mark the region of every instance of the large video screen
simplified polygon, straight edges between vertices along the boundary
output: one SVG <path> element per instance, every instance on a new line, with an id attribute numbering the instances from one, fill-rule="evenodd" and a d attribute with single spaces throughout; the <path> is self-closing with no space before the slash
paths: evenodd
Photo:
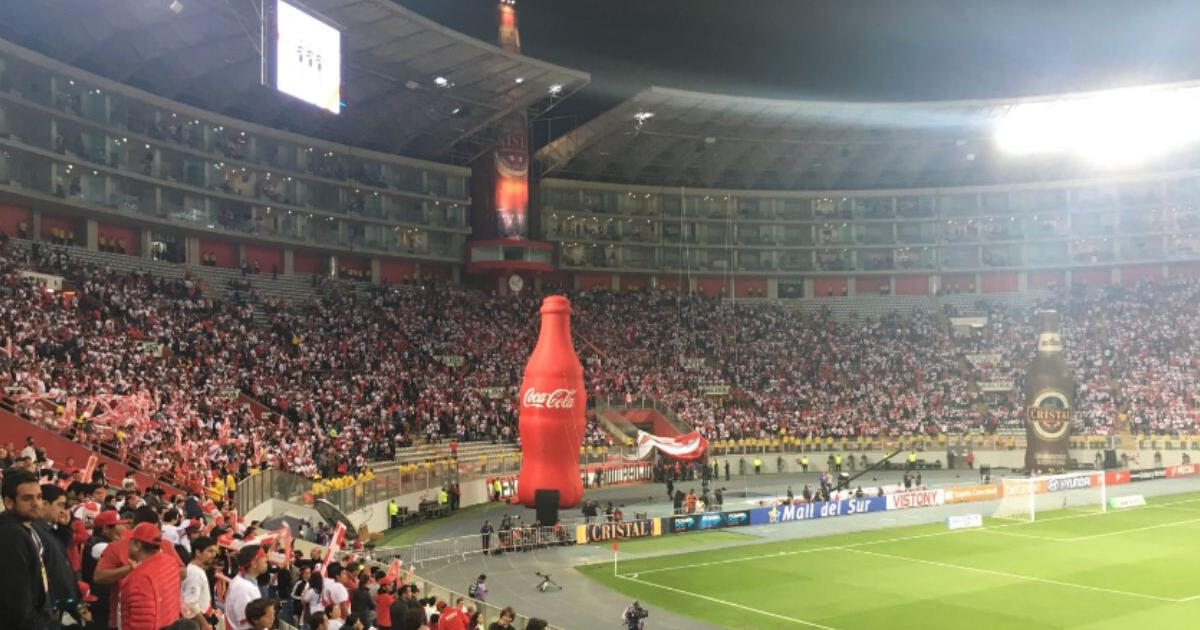
<path id="1" fill-rule="evenodd" d="M 341 34 L 339 30 L 286 0 L 277 0 L 275 30 L 277 39 L 274 54 L 274 87 L 278 90 L 335 114 L 339 113 L 341 108 Z"/>

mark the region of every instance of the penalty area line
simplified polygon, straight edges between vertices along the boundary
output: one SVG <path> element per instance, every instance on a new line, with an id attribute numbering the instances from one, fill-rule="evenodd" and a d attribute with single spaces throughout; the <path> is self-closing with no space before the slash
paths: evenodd
<path id="1" fill-rule="evenodd" d="M 737 603 L 656 583 L 642 580 L 636 578 L 637 573 L 627 575 L 617 575 L 622 579 L 684 595 L 735 608 L 757 614 L 821 630 L 839 630 L 832 627 L 821 624 L 758 609 Z"/>
<path id="2" fill-rule="evenodd" d="M 1172 603 L 1179 603 L 1183 600 L 1175 599 L 1142 593 L 1131 592 L 1073 583 L 982 568 L 908 557 L 851 548 L 842 548 L 842 551 L 901 561 L 917 563 L 944 568 L 961 570 L 1025 581 L 1105 593 Z"/>

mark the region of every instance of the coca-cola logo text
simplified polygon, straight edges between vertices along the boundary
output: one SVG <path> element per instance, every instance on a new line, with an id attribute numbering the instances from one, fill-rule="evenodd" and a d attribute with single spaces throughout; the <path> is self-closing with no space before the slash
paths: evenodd
<path id="1" fill-rule="evenodd" d="M 523 399 L 523 405 L 527 407 L 553 409 L 574 409 L 576 389 L 561 388 L 546 392 L 540 392 L 531 387 L 524 392 Z"/>

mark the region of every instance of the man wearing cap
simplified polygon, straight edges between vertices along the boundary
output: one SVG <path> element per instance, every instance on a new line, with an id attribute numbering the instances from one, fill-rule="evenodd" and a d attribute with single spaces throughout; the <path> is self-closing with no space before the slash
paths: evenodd
<path id="1" fill-rule="evenodd" d="M 375 599 L 377 619 L 377 627 L 381 630 L 391 630 L 393 623 L 391 619 L 391 605 L 396 602 L 394 582 L 395 584 L 395 579 L 392 575 L 388 574 L 379 579 L 379 589 Z"/>
<path id="2" fill-rule="evenodd" d="M 121 630 L 157 630 L 173 623 L 181 617 L 180 595 L 181 591 L 178 558 L 168 556 L 164 551 L 161 532 L 157 525 L 143 521 L 134 527 L 127 545 L 130 563 L 133 567 L 121 583 L 119 617 Z"/>
<path id="3" fill-rule="evenodd" d="M 466 630 L 466 626 L 468 619 L 460 605 L 461 601 L 455 603 L 457 605 L 441 607 L 441 602 L 439 602 L 439 621 L 438 626 L 439 630 Z"/>
<path id="4" fill-rule="evenodd" d="M 234 630 L 248 630 L 252 627 L 246 616 L 246 607 L 248 603 L 263 597 L 257 580 L 268 568 L 267 554 L 261 545 L 247 544 L 239 550 L 235 558 L 240 572 L 230 583 L 224 607 L 227 628 Z"/>
<path id="5" fill-rule="evenodd" d="M 95 583 L 93 578 L 98 561 L 107 546 L 123 538 L 129 522 L 120 519 L 115 510 L 105 510 L 96 515 L 93 521 L 93 534 L 84 544 L 81 574 L 85 583 L 91 585 L 91 591 L 97 601 L 91 608 L 93 618 L 95 622 L 93 627 L 107 628 L 111 608 L 110 599 L 110 586 Z"/>
<path id="6" fill-rule="evenodd" d="M 122 579 L 132 572 L 135 565 L 131 562 L 130 549 L 131 532 L 127 530 L 120 539 L 112 542 L 106 546 L 97 562 L 93 575 L 92 585 L 110 585 L 110 601 L 109 628 L 117 628 L 120 594 L 123 584 Z M 135 529 L 137 525 L 145 523 L 154 525 L 157 530 L 158 516 L 154 509 L 144 505 L 135 511 L 132 521 Z M 165 556 L 175 563 L 177 575 L 176 587 L 183 576 L 184 566 L 173 546 L 168 541 L 162 541 L 160 532 L 160 545 Z"/>

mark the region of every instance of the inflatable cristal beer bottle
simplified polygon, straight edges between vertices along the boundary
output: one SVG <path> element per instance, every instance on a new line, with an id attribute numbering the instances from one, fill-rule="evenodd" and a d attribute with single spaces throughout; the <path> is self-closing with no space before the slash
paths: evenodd
<path id="1" fill-rule="evenodd" d="M 573 347 L 570 331 L 571 304 L 565 296 L 549 296 L 544 299 L 541 309 L 541 327 L 536 345 L 526 365 L 523 381 L 519 391 L 519 428 L 521 441 L 522 461 L 518 482 L 518 502 L 533 508 L 537 490 L 558 490 L 560 508 L 574 507 L 582 501 L 583 488 L 579 472 L 578 459 L 585 431 L 586 393 L 583 384 L 583 369 Z"/>
<path id="2" fill-rule="evenodd" d="M 1063 352 L 1059 314 L 1052 310 L 1040 310 L 1034 314 L 1039 330 L 1036 355 L 1027 368 L 1025 383 L 1027 442 L 1026 469 L 1046 472 L 1061 471 L 1067 467 L 1070 428 L 1075 389 Z"/>

